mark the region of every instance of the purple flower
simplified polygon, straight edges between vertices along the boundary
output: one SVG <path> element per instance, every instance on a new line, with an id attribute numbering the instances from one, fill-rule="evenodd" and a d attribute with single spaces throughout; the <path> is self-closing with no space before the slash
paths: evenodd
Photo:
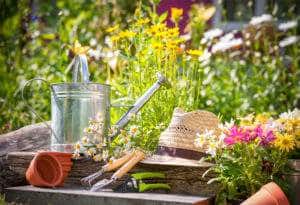
<path id="1" fill-rule="evenodd" d="M 275 136 L 273 132 L 274 131 L 269 130 L 271 131 L 266 131 L 268 132 L 264 135 L 260 137 L 260 145 L 265 146 L 269 145 L 269 144 L 275 140 Z"/>
<path id="2" fill-rule="evenodd" d="M 257 137 L 262 137 L 263 135 L 263 130 L 261 126 L 262 125 L 258 125 L 254 130 L 255 139 Z"/>

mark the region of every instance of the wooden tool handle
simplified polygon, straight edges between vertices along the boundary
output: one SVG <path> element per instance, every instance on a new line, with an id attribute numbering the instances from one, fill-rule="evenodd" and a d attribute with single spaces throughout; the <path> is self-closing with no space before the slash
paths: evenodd
<path id="1" fill-rule="evenodd" d="M 145 153 L 139 150 L 136 150 L 134 153 L 134 154 L 133 158 L 132 158 L 117 171 L 112 177 L 112 179 L 120 179 L 122 177 L 132 169 L 137 163 L 145 158 Z"/>
<path id="2" fill-rule="evenodd" d="M 111 162 L 110 162 L 103 166 L 103 170 L 106 172 L 108 172 L 114 170 L 118 168 L 130 160 L 130 159 L 134 157 L 134 153 L 133 151 L 129 153 L 128 153 L 122 157 Z"/>

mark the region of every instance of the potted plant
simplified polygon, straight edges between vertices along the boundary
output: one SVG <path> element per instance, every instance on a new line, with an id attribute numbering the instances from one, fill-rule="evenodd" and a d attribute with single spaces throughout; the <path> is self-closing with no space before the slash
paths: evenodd
<path id="1" fill-rule="evenodd" d="M 288 159 L 290 155 L 296 148 L 296 140 L 295 135 L 287 131 L 285 121 L 282 117 L 278 119 L 271 118 L 270 115 L 264 114 L 255 115 L 251 114 L 243 118 L 240 118 L 237 122 L 232 121 L 220 126 L 220 132 L 216 133 L 209 131 L 197 134 L 196 145 L 210 155 L 208 159 L 214 161 L 215 165 L 204 174 L 204 175 L 211 171 L 216 172 L 216 178 L 211 179 L 208 183 L 219 182 L 219 189 L 216 198 L 216 204 L 232 204 L 239 203 L 252 195 L 256 192 L 264 185 L 272 181 L 279 185 L 286 193 L 288 189 L 288 184 L 284 178 L 284 174 L 288 171 Z"/>
<path id="2" fill-rule="evenodd" d="M 296 147 L 289 155 L 289 167 L 291 168 L 290 172 L 286 174 L 286 178 L 287 178 L 290 184 L 291 188 L 291 192 L 290 196 L 292 204 L 300 204 L 300 150 L 300 113 L 299 109 L 293 109 L 295 110 L 291 111 L 280 114 L 279 119 L 280 122 L 284 125 L 285 131 L 291 135 L 295 136 L 296 143 Z"/>

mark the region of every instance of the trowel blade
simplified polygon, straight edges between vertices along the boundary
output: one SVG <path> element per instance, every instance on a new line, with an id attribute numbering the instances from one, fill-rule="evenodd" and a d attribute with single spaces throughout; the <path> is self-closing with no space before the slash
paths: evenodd
<path id="1" fill-rule="evenodd" d="M 113 179 L 104 179 L 100 181 L 93 185 L 91 189 L 90 190 L 90 191 L 95 192 L 99 191 L 110 184 L 114 181 L 116 180 Z"/>

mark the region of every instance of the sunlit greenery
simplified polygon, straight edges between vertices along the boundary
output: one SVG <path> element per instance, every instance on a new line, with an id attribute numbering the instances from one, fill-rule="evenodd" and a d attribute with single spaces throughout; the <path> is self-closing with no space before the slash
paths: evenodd
<path id="1" fill-rule="evenodd" d="M 212 52 L 214 45 L 222 44 L 221 37 L 206 39 L 204 31 L 208 29 L 205 15 L 199 16 L 199 12 L 210 16 L 214 8 L 194 7 L 191 13 L 191 22 L 186 31 L 191 31 L 191 39 L 180 37 L 177 28 L 167 28 L 164 23 L 167 14 L 158 16 L 155 11 L 155 7 L 123 0 L 113 1 L 86 1 L 76 0 L 38 1 L 29 0 L 15 1 L 1 0 L 1 11 L 0 49 L 0 107 L 1 113 L 0 122 L 1 132 L 6 132 L 39 121 L 28 109 L 21 97 L 20 91 L 26 80 L 36 77 L 41 77 L 51 82 L 60 82 L 70 80 L 71 76 L 66 69 L 72 58 L 68 45 L 72 45 L 77 38 L 84 45 L 90 46 L 89 63 L 92 82 L 111 83 L 113 103 L 131 105 L 156 79 L 155 73 L 159 71 L 167 76 L 172 85 L 171 89 L 161 89 L 131 124 L 139 127 L 139 133 L 135 141 L 141 146 L 151 150 L 155 148 L 159 134 L 168 124 L 174 107 L 180 106 L 188 110 L 201 109 L 210 110 L 226 119 L 252 112 L 260 113 L 267 111 L 278 113 L 299 106 L 299 43 L 283 47 L 277 46 L 283 38 L 297 35 L 297 27 L 283 32 L 276 29 L 278 22 L 263 24 L 257 27 L 249 25 L 239 33 L 243 42 L 236 47 Z M 45 120 L 50 120 L 50 93 L 47 85 L 32 86 L 26 90 L 25 97 Z M 115 122 L 121 114 L 119 110 L 113 109 L 111 121 Z M 298 20 L 295 15 L 288 20 Z"/>

